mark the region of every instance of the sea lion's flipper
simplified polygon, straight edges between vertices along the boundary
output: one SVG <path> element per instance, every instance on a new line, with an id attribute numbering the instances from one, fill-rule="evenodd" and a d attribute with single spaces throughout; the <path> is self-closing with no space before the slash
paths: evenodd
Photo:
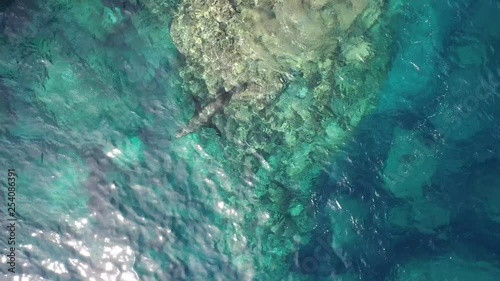
<path id="1" fill-rule="evenodd" d="M 215 130 L 216 134 L 220 137 L 222 137 L 222 132 L 220 130 L 215 124 L 211 123 L 206 126 L 209 128 L 211 128 Z"/>
<path id="2" fill-rule="evenodd" d="M 199 114 L 199 112 L 200 112 L 202 108 L 201 106 L 201 102 L 199 98 L 199 97 L 193 95 L 192 98 L 195 109 L 195 115 Z"/>

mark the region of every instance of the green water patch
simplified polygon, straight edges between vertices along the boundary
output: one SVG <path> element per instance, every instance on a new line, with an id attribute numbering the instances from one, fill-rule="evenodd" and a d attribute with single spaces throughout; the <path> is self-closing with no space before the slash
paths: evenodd
<path id="1" fill-rule="evenodd" d="M 77 154 L 71 151 L 65 150 L 58 150 L 51 153 L 43 153 L 43 151 L 32 151 L 37 157 L 19 168 L 19 174 L 24 173 L 19 178 L 18 182 L 19 186 L 28 187 L 30 188 L 19 188 L 17 194 L 17 198 L 19 205 L 24 207 L 20 208 L 20 215 L 24 217 L 38 217 L 40 221 L 55 222 L 70 221 L 84 217 L 85 218 L 89 216 L 87 206 L 88 194 L 85 186 L 90 170 Z M 43 212 L 40 211 L 41 206 L 43 206 Z"/>

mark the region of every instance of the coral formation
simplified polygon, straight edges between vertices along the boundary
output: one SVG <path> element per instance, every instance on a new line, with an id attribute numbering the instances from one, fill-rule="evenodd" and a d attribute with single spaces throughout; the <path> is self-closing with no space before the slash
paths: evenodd
<path id="1" fill-rule="evenodd" d="M 302 73 L 306 76 L 318 71 L 317 62 L 333 55 L 336 51 L 338 43 L 346 40 L 355 27 L 360 30 L 371 26 L 373 20 L 356 25 L 355 20 L 365 14 L 378 14 L 370 11 L 380 9 L 379 1 L 369 3 L 365 0 L 351 1 L 300 1 L 296 0 L 278 1 L 236 1 L 220 0 L 206 1 L 191 0 L 183 1 L 172 23 L 171 35 L 180 52 L 186 56 L 188 64 L 185 75 L 202 73 L 202 79 L 207 88 L 209 97 L 213 97 L 220 87 L 229 89 L 243 82 L 249 82 L 254 85 L 234 98 L 229 107 L 234 111 L 249 106 L 254 110 L 260 110 L 270 103 L 274 101 L 294 73 Z M 353 55 L 357 58 L 366 59 L 371 54 L 368 43 L 355 41 L 352 47 L 345 47 L 349 61 Z M 191 86 L 191 91 L 198 95 L 201 87 L 199 83 Z"/>

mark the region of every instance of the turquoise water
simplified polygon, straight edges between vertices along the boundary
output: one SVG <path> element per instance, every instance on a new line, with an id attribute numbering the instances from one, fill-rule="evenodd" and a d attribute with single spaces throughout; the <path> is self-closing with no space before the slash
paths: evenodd
<path id="1" fill-rule="evenodd" d="M 366 111 L 357 119 L 353 113 L 358 97 L 354 95 L 350 104 L 328 99 L 334 115 L 344 112 L 351 120 L 332 128 L 346 128 L 344 138 L 315 134 L 327 143 L 336 141 L 325 162 L 316 162 L 304 139 L 296 140 L 304 154 L 296 154 L 281 143 L 248 156 L 263 166 L 252 172 L 238 156 L 244 145 L 232 143 L 208 128 L 178 140 L 172 136 L 193 116 L 194 105 L 186 93 L 187 78 L 181 74 L 186 60 L 169 35 L 169 24 L 176 11 L 176 1 L 25 1 L 5 1 L 0 6 L 0 155 L 2 183 L 7 183 L 8 169 L 16 169 L 16 274 L 8 272 L 7 207 L 7 184 L 2 184 L 0 213 L 3 231 L 0 242 L 2 280 L 431 280 L 497 280 L 500 276 L 500 55 L 500 2 L 491 0 L 417 1 L 408 4 L 398 0 L 385 1 L 382 23 L 371 31 L 375 60 L 380 59 L 380 85 L 372 86 L 370 78 L 358 78 L 359 89 L 373 88 Z M 305 103 L 313 91 L 298 79 L 290 83 L 276 104 L 294 103 L 293 95 L 307 96 L 298 103 Z M 164 3 L 158 14 L 151 3 Z M 299 171 L 286 178 L 284 171 Z M 279 138 L 263 141 L 276 143 Z"/>

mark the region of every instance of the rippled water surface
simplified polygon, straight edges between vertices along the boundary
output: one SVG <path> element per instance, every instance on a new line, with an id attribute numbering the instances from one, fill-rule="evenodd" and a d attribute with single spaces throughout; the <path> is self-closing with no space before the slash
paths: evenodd
<path id="1" fill-rule="evenodd" d="M 248 154 L 263 166 L 251 176 L 243 161 L 233 157 L 244 144 L 231 143 L 208 128 L 178 140 L 173 136 L 192 117 L 195 108 L 183 89 L 187 81 L 179 75 L 186 58 L 178 52 L 169 34 L 169 23 L 178 5 L 174 1 L 54 0 L 46 1 L 14 0 L 0 2 L 0 108 L 1 254 L 0 280 L 415 280 L 500 280 L 500 1 L 491 0 L 411 1 L 387 0 L 383 12 L 392 15 L 378 42 L 390 40 L 390 58 L 381 86 L 367 111 L 354 126 L 347 126 L 349 134 L 334 147 L 325 163 L 316 163 L 318 171 L 303 171 L 299 180 L 312 178 L 313 186 L 300 188 L 301 181 L 280 183 L 280 173 L 271 174 L 280 165 L 294 168 L 309 160 L 307 154 L 286 160 L 287 146 L 276 146 L 273 152 Z M 15 273 L 9 272 L 10 232 L 6 230 L 11 217 L 16 217 L 15 242 Z M 8 169 L 16 170 L 15 215 L 8 210 Z M 308 90 L 291 84 L 283 95 L 309 95 Z M 161 18 L 150 9 L 149 2 L 164 3 Z M 307 197 L 299 190 L 308 189 Z"/>

